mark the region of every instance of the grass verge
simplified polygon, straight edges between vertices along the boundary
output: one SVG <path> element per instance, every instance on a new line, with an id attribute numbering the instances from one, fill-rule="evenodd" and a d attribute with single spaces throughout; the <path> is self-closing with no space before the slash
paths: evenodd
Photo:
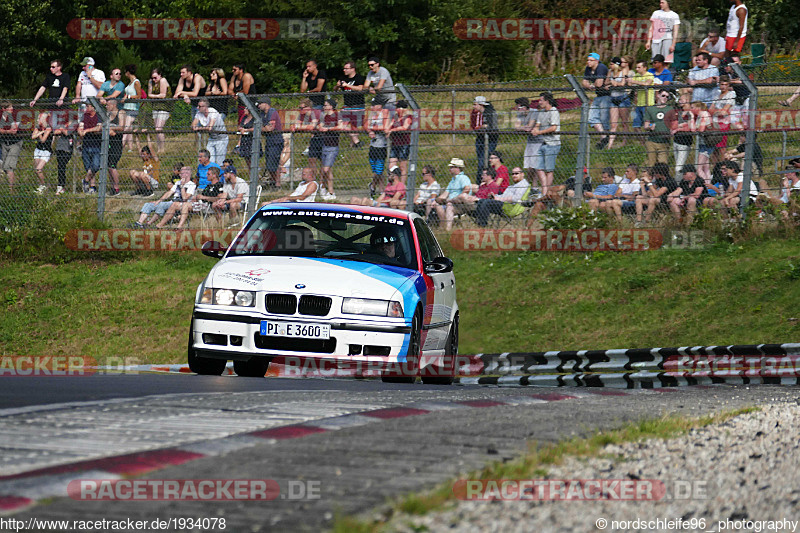
<path id="1" fill-rule="evenodd" d="M 685 434 L 690 430 L 722 422 L 734 417 L 757 411 L 759 407 L 746 407 L 693 419 L 672 415 L 630 423 L 617 430 L 597 432 L 587 438 L 572 438 L 558 443 L 541 446 L 531 445 L 530 451 L 521 458 L 507 462 L 496 462 L 460 478 L 480 480 L 499 479 L 518 479 L 541 478 L 547 475 L 547 466 L 561 464 L 567 456 L 585 458 L 598 457 L 605 446 L 649 439 L 671 439 Z M 392 514 L 421 515 L 434 511 L 455 500 L 453 486 L 456 480 L 448 480 L 430 491 L 406 495 L 391 504 Z M 352 532 L 365 533 L 378 533 L 384 530 L 385 521 L 364 520 L 351 516 L 337 516 L 332 531 L 336 533 Z"/>

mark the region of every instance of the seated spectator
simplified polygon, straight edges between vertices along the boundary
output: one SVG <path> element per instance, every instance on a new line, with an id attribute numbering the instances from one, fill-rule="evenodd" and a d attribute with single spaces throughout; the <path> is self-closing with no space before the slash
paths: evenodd
<path id="1" fill-rule="evenodd" d="M 668 205 L 668 201 L 669 197 L 673 196 L 678 186 L 674 179 L 670 174 L 669 167 L 666 163 L 661 162 L 654 164 L 651 169 L 649 175 L 643 175 L 642 180 L 643 195 L 636 198 L 636 226 L 639 227 L 643 224 L 649 224 L 656 208 L 660 205 Z M 648 210 L 644 215 L 644 221 L 641 221 L 645 206 Z"/>
<path id="2" fill-rule="evenodd" d="M 184 229 L 189 213 L 210 213 L 213 202 L 224 199 L 223 182 L 220 180 L 219 169 L 215 168 L 209 168 L 208 177 L 210 183 L 204 188 L 202 192 L 194 194 L 189 201 L 183 202 L 173 202 L 165 214 L 164 219 L 158 223 L 157 227 L 162 228 L 173 217 L 175 212 L 180 210 L 180 218 L 176 230 Z"/>
<path id="3" fill-rule="evenodd" d="M 624 177 L 618 184 L 618 188 L 615 194 L 614 200 L 610 202 L 610 206 L 618 223 L 622 222 L 622 213 L 635 214 L 635 199 L 642 194 L 641 187 L 641 182 L 638 176 L 639 174 L 638 165 L 632 163 L 627 166 Z"/>
<path id="4" fill-rule="evenodd" d="M 721 167 L 723 175 L 728 181 L 728 187 L 721 201 L 721 205 L 725 208 L 734 210 L 734 214 L 739 214 L 736 210 L 740 204 L 744 178 L 743 173 L 737 163 L 732 161 L 723 161 Z M 758 190 L 755 182 L 751 180 L 750 185 L 749 200 L 754 201 L 758 196 Z"/>
<path id="5" fill-rule="evenodd" d="M 674 216 L 676 221 L 681 222 L 681 210 L 685 209 L 686 213 L 686 217 L 684 221 L 687 226 L 691 225 L 693 218 L 697 211 L 697 206 L 701 204 L 703 195 L 705 191 L 705 181 L 697 175 L 696 167 L 690 164 L 682 166 L 683 177 L 679 183 L 674 196 L 669 198 L 669 206 Z"/>
<path id="6" fill-rule="evenodd" d="M 198 153 L 198 160 L 197 175 L 198 181 L 197 185 L 200 187 L 205 187 L 209 182 L 207 178 L 207 172 L 209 168 L 216 167 L 222 170 L 220 165 L 210 160 L 211 155 L 209 151 L 205 149 L 201 149 Z"/>
<path id="7" fill-rule="evenodd" d="M 778 205 L 788 204 L 792 198 L 800 198 L 800 174 L 794 166 L 787 166 L 781 180 L 781 187 L 778 194 L 773 195 L 769 193 L 769 188 L 766 180 L 760 180 L 761 191 L 757 201 L 757 205 L 761 206 L 765 200 L 772 205 Z"/>
<path id="8" fill-rule="evenodd" d="M 759 144 L 756 140 L 758 134 L 754 132 L 753 154 L 752 163 L 752 174 L 755 179 L 759 179 L 763 174 L 763 152 Z M 734 148 L 727 150 L 724 155 L 725 160 L 737 161 L 743 168 L 743 163 L 745 158 L 746 140 L 746 134 L 742 133 L 739 137 L 739 144 Z"/>
<path id="9" fill-rule="evenodd" d="M 181 180 L 164 193 L 158 201 L 145 203 L 142 209 L 138 221 L 134 223 L 137 228 L 143 228 L 152 224 L 160 216 L 164 217 L 174 202 L 180 203 L 189 201 L 194 194 L 196 186 L 191 179 L 192 175 L 191 170 L 188 166 L 183 166 L 180 172 Z"/>
<path id="10" fill-rule="evenodd" d="M 435 202 L 433 206 L 440 220 L 444 219 L 446 224 L 446 230 L 451 232 L 454 219 L 456 214 L 462 214 L 471 211 L 474 204 L 468 199 L 472 194 L 471 189 L 471 182 L 469 178 L 463 171 L 465 165 L 463 160 L 459 158 L 452 158 L 448 166 L 452 177 L 444 191 L 435 198 Z"/>
<path id="11" fill-rule="evenodd" d="M 722 170 L 723 162 L 717 162 L 714 166 L 709 179 L 704 180 L 706 185 L 706 191 L 703 197 L 703 205 L 707 207 L 713 207 L 723 199 L 728 185 L 728 180 L 723 174 Z"/>
<path id="12" fill-rule="evenodd" d="M 793 101 L 795 101 L 799 96 L 800 98 L 800 86 L 798 86 L 798 87 L 787 99 L 779 101 L 779 104 L 785 107 L 788 107 L 792 105 Z"/>
<path id="13" fill-rule="evenodd" d="M 725 41 L 720 38 L 719 30 L 716 29 L 708 31 L 707 38 L 702 41 L 698 51 L 708 53 L 711 58 L 711 65 L 715 66 L 719 66 L 722 61 L 726 56 Z"/>
<path id="14" fill-rule="evenodd" d="M 367 198 L 359 198 L 355 197 L 351 199 L 351 204 L 378 207 L 388 207 L 398 209 L 403 209 L 406 205 L 406 187 L 401 178 L 402 172 L 398 166 L 393 166 L 388 173 L 388 178 L 389 182 L 377 199 Z"/>
<path id="15" fill-rule="evenodd" d="M 654 76 L 654 85 L 670 85 L 673 81 L 673 73 L 665 66 L 665 57 L 661 54 L 657 54 L 653 56 L 652 61 L 653 68 L 647 70 Z"/>
<path id="16" fill-rule="evenodd" d="M 223 188 L 224 196 L 212 203 L 212 207 L 219 222 L 221 222 L 223 213 L 228 211 L 230 219 L 235 219 L 238 215 L 245 196 L 249 194 L 249 186 L 247 182 L 236 175 L 236 169 L 232 166 L 227 166 L 224 170 L 224 184 Z"/>
<path id="17" fill-rule="evenodd" d="M 500 194 L 500 188 L 497 182 L 495 168 L 488 168 L 481 171 L 480 184 L 471 184 L 472 195 L 464 198 L 464 202 L 472 204 L 477 204 L 478 200 L 491 198 L 495 194 Z"/>
<path id="18" fill-rule="evenodd" d="M 489 156 L 489 165 L 495 172 L 495 182 L 498 188 L 498 193 L 502 194 L 509 185 L 510 183 L 508 168 L 503 164 L 502 155 L 498 152 L 492 152 Z"/>
<path id="19" fill-rule="evenodd" d="M 272 203 L 287 202 L 314 202 L 318 191 L 319 185 L 314 179 L 314 170 L 308 166 L 302 169 L 302 180 L 295 190 L 291 195 L 278 198 L 274 200 L 262 203 L 262 206 Z"/>
<path id="20" fill-rule="evenodd" d="M 612 207 L 618 187 L 615 181 L 615 173 L 614 169 L 610 167 L 605 167 L 601 173 L 601 184 L 596 187 L 594 191 L 588 191 L 584 192 L 584 196 L 588 201 L 588 207 L 594 211 L 601 209 L 613 215 L 614 211 Z"/>
<path id="21" fill-rule="evenodd" d="M 514 167 L 512 174 L 513 183 L 502 194 L 496 193 L 491 193 L 489 198 L 478 200 L 476 208 L 476 221 L 479 226 L 486 227 L 488 220 L 490 214 L 499 214 L 503 213 L 510 217 L 516 216 L 524 212 L 524 208 L 521 203 L 530 190 L 530 184 L 525 178 L 525 172 L 519 167 Z"/>
<path id="22" fill-rule="evenodd" d="M 429 216 L 433 206 L 429 201 L 434 199 L 441 193 L 441 187 L 435 179 L 435 169 L 431 166 L 425 165 L 422 170 L 423 183 L 418 186 L 416 194 L 413 201 L 414 205 L 414 211 L 420 214 L 425 214 L 425 216 Z"/>

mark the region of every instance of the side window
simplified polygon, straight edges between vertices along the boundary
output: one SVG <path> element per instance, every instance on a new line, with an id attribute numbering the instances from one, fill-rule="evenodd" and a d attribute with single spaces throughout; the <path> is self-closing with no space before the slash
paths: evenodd
<path id="1" fill-rule="evenodd" d="M 414 220 L 415 227 L 419 241 L 420 249 L 423 261 L 429 262 L 443 254 L 435 238 L 425 222 L 422 219 L 418 218 Z"/>

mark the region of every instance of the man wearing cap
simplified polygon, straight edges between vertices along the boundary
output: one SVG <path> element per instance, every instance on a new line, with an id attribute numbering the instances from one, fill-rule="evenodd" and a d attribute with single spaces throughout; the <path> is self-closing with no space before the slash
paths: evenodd
<path id="1" fill-rule="evenodd" d="M 448 166 L 452 177 L 450 181 L 443 192 L 433 200 L 434 204 L 433 206 L 440 220 L 444 219 L 446 222 L 446 231 L 452 230 L 453 221 L 457 210 L 462 213 L 474 206 L 474 203 L 466 201 L 465 198 L 471 195 L 471 182 L 469 178 L 463 171 L 465 165 L 463 160 L 459 158 L 452 158 Z"/>
<path id="2" fill-rule="evenodd" d="M 97 95 L 102 85 L 106 80 L 104 72 L 95 68 L 95 60 L 91 57 L 83 57 L 81 64 L 83 68 L 76 85 L 76 96 L 71 103 L 76 103 L 80 102 L 85 103 L 88 97 L 98 96 Z"/>
<path id="3" fill-rule="evenodd" d="M 279 114 L 271 105 L 271 99 L 267 95 L 258 99 L 258 108 L 261 112 L 262 126 L 262 133 L 265 139 L 264 155 L 266 162 L 266 169 L 270 176 L 273 186 L 280 187 L 280 175 L 278 171 L 280 164 L 280 158 L 284 145 L 284 140 L 282 134 L 282 123 Z"/>
<path id="4" fill-rule="evenodd" d="M 222 215 L 225 211 L 229 212 L 230 219 L 235 219 L 237 216 L 245 195 L 249 194 L 249 186 L 247 182 L 237 177 L 235 167 L 229 166 L 224 169 L 224 178 L 225 182 L 223 188 L 224 196 L 212 203 L 212 207 L 218 220 L 221 221 Z"/>
<path id="5" fill-rule="evenodd" d="M 353 197 L 350 203 L 357 205 L 371 206 L 376 207 L 389 207 L 397 209 L 404 209 L 406 205 L 406 187 L 400 178 L 402 173 L 398 165 L 393 165 L 388 172 L 388 184 L 375 201 L 371 198 L 361 198 Z"/>
<path id="6" fill-rule="evenodd" d="M 476 138 L 475 145 L 478 165 L 478 169 L 485 168 L 485 158 L 486 152 L 490 153 L 495 151 L 498 141 L 498 128 L 496 112 L 492 104 L 488 102 L 484 96 L 476 96 L 474 100 L 473 109 L 471 112 L 470 121 L 472 129 L 476 132 Z M 488 138 L 488 151 L 487 148 L 487 136 Z"/>
<path id="7" fill-rule="evenodd" d="M 600 62 L 600 56 L 596 53 L 590 53 L 587 57 L 587 67 L 585 68 L 582 86 L 586 89 L 595 91 L 596 96 L 590 107 L 588 123 L 601 133 L 607 132 L 610 128 L 610 113 L 611 101 L 610 92 L 607 87 L 606 82 L 608 75 L 608 69 L 604 64 Z M 607 145 L 609 140 L 608 136 L 604 136 L 597 142 L 597 148 L 602 149 Z"/>
<path id="8" fill-rule="evenodd" d="M 653 67 L 647 71 L 654 75 L 654 85 L 670 85 L 673 81 L 673 74 L 665 65 L 665 57 L 661 54 L 656 54 L 652 60 Z"/>
<path id="9" fill-rule="evenodd" d="M 675 37 L 678 35 L 678 28 L 680 24 L 680 20 L 679 15 L 670 9 L 668 0 L 660 0 L 660 9 L 653 12 L 650 19 L 651 23 L 649 30 L 648 40 L 644 47 L 651 50 L 654 58 L 658 55 L 666 56 L 666 63 L 673 63 L 673 58 Z"/>

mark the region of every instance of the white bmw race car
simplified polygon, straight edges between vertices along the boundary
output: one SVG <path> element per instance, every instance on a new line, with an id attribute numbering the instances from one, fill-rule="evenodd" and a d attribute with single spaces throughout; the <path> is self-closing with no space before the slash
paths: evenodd
<path id="1" fill-rule="evenodd" d="M 193 373 L 219 375 L 231 359 L 236 373 L 241 376 L 264 376 L 273 358 L 295 358 L 307 362 L 377 370 L 385 381 L 413 382 L 419 374 L 425 383 L 451 384 L 456 373 L 459 314 L 452 260 L 446 258 L 425 220 L 415 213 L 379 208 L 326 204 L 289 203 L 264 206 L 253 216 L 226 251 L 216 242 L 205 243 L 203 254 L 221 258 L 197 289 L 188 348 L 188 362 Z"/>

